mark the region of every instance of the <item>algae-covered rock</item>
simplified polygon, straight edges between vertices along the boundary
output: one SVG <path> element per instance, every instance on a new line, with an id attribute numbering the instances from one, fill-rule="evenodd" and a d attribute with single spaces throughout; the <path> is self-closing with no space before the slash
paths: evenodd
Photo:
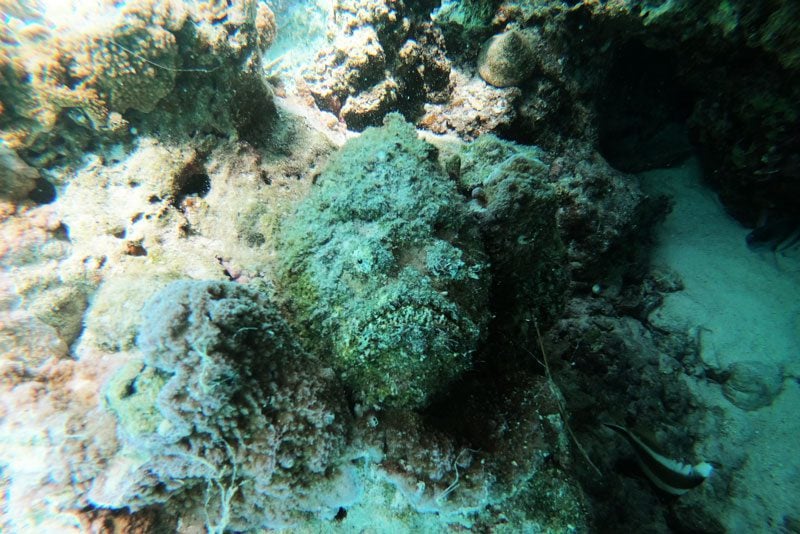
<path id="1" fill-rule="evenodd" d="M 111 466 L 94 487 L 89 499 L 98 506 L 136 510 L 175 498 L 205 510 L 207 529 L 221 533 L 227 527 L 238 531 L 285 525 L 300 518 L 318 515 L 329 517 L 351 500 L 354 487 L 349 471 L 339 467 L 348 416 L 331 372 L 299 347 L 279 312 L 266 296 L 244 285 L 227 282 L 180 280 L 168 285 L 147 302 L 137 343 L 144 358 L 127 363 L 108 383 L 105 393 L 106 407 L 117 416 L 119 435 L 125 446 L 111 461 Z"/>
<path id="2" fill-rule="evenodd" d="M 392 113 L 380 129 L 368 129 L 362 136 L 347 143 L 320 176 L 319 186 L 284 225 L 278 249 L 281 260 L 279 279 L 289 306 L 314 348 L 329 351 L 342 377 L 366 402 L 399 406 L 421 406 L 470 366 L 470 358 L 488 318 L 485 308 L 489 278 L 477 229 L 454 185 L 437 166 L 435 148 L 417 138 L 414 128 Z"/>
<path id="3" fill-rule="evenodd" d="M 524 339 L 533 332 L 534 323 L 545 324 L 560 314 L 567 289 L 567 249 L 563 243 L 556 216 L 560 203 L 555 185 L 549 178 L 549 166 L 542 161 L 546 155 L 540 148 L 520 145 L 487 133 L 463 148 L 456 165 L 459 185 L 472 196 L 471 209 L 477 215 L 481 231 L 492 266 L 492 308 L 497 317 L 496 324 L 513 336 L 522 335 Z"/>

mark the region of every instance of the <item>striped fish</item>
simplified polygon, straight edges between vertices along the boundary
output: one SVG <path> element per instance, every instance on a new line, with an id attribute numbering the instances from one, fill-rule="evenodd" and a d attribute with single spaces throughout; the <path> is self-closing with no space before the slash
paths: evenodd
<path id="1" fill-rule="evenodd" d="M 713 468 L 709 463 L 701 462 L 693 466 L 666 457 L 655 450 L 626 428 L 616 424 L 604 423 L 604 425 L 613 430 L 625 438 L 633 448 L 636 454 L 637 462 L 644 473 L 653 484 L 661 490 L 672 495 L 682 495 L 691 489 L 700 485 L 711 475 Z"/>

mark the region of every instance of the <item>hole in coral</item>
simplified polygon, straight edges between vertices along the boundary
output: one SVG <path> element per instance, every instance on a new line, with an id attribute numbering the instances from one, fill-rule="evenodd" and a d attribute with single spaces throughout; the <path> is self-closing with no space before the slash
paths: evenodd
<path id="1" fill-rule="evenodd" d="M 136 377 L 134 379 L 127 383 L 123 392 L 122 397 L 124 399 L 132 396 L 137 393 L 136 382 Z"/>
<path id="2" fill-rule="evenodd" d="M 125 246 L 124 253 L 131 256 L 147 256 L 147 251 L 140 243 L 128 242 Z"/>
<path id="3" fill-rule="evenodd" d="M 61 222 L 58 227 L 54 230 L 52 234 L 55 239 L 62 241 L 70 242 L 69 233 L 69 227 L 63 222 Z"/>
<path id="4" fill-rule="evenodd" d="M 203 198 L 211 191 L 211 184 L 209 176 L 203 172 L 196 172 L 187 175 L 180 180 L 180 187 L 172 203 L 173 206 L 180 209 L 186 199 L 193 196 Z"/>
<path id="5" fill-rule="evenodd" d="M 43 178 L 37 178 L 34 189 L 29 193 L 28 198 L 32 201 L 38 204 L 49 204 L 55 201 L 57 195 L 55 187 L 50 182 Z"/>

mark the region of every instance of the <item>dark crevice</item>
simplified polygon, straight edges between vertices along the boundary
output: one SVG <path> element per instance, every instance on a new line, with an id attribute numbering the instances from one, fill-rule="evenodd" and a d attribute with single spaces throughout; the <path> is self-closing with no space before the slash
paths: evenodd
<path id="1" fill-rule="evenodd" d="M 600 98 L 597 102 L 599 149 L 601 153 L 615 168 L 627 172 L 638 172 L 653 168 L 668 167 L 686 159 L 693 152 L 686 125 L 695 101 L 692 93 L 678 84 L 679 75 L 678 66 L 679 58 L 674 51 L 659 51 L 647 47 L 639 41 L 634 40 L 624 44 L 617 51 Z"/>
<path id="2" fill-rule="evenodd" d="M 204 172 L 189 172 L 179 179 L 180 187 L 172 202 L 173 206 L 179 209 L 185 200 L 189 197 L 193 196 L 201 198 L 205 197 L 211 191 L 211 184 L 209 176 Z"/>
<path id="3" fill-rule="evenodd" d="M 55 187 L 50 182 L 43 178 L 38 178 L 35 183 L 35 187 L 28 195 L 28 199 L 38 204 L 49 204 L 55 201 L 57 197 L 57 193 Z"/>

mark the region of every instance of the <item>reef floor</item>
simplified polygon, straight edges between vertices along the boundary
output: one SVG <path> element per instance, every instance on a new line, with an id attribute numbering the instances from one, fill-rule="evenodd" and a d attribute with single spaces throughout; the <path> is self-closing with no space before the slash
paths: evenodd
<path id="1" fill-rule="evenodd" d="M 720 472 L 728 471 L 730 501 L 719 504 L 723 522 L 729 532 L 757 532 L 768 526 L 778 529 L 791 523 L 800 513 L 796 495 L 800 495 L 800 458 L 796 453 L 800 424 L 795 412 L 800 403 L 800 261 L 794 248 L 783 252 L 749 250 L 744 239 L 748 231 L 726 214 L 713 192 L 704 185 L 697 163 L 690 159 L 679 167 L 651 171 L 640 175 L 644 191 L 671 195 L 675 208 L 658 229 L 652 260 L 654 266 L 676 272 L 684 283 L 684 290 L 666 295 L 663 305 L 650 317 L 655 326 L 669 330 L 693 330 L 702 363 L 710 376 L 716 376 L 719 382 L 686 378 L 691 390 L 718 420 L 716 433 L 704 433 L 708 438 L 699 447 Z M 739 372 L 745 375 L 740 388 L 731 383 Z M 773 376 L 771 383 L 759 384 Z"/>

